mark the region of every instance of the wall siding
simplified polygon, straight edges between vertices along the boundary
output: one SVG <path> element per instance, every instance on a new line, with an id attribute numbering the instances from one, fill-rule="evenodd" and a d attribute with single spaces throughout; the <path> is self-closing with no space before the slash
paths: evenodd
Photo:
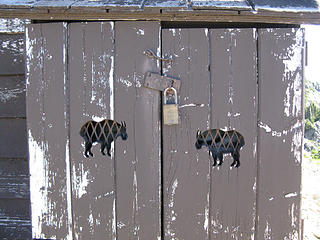
<path id="1" fill-rule="evenodd" d="M 17 21 L 13 21 L 5 19 L 0 19 L 0 107 L 0 198 L 0 239 L 19 239 L 23 240 L 31 238 L 31 231 L 29 189 L 29 171 L 27 158 L 28 154 L 26 127 L 26 111 L 24 65 L 24 34 L 17 34 Z"/>
<path id="2" fill-rule="evenodd" d="M 26 76 L 22 75 L 0 76 L 0 102 L 1 106 L 0 117 L 21 118 L 26 118 L 26 96 L 25 77 Z"/>

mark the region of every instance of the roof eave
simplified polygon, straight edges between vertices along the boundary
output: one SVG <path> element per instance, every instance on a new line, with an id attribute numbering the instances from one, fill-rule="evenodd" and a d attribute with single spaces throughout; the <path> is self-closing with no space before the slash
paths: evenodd
<path id="1" fill-rule="evenodd" d="M 75 7 L 65 6 L 40 6 L 36 7 L 20 6 L 8 6 L 0 4 L 0 14 L 2 18 L 15 18 L 39 20 L 145 20 L 168 21 L 181 21 L 224 22 L 267 23 L 296 24 L 320 24 L 320 13 L 317 11 L 277 11 L 260 9 L 253 11 L 248 9 L 216 8 L 207 9 L 203 8 L 197 9 L 188 9 L 184 7 L 157 8 L 149 7 L 142 9 L 137 6 L 119 7 L 106 6 L 83 7 L 73 6 Z"/>

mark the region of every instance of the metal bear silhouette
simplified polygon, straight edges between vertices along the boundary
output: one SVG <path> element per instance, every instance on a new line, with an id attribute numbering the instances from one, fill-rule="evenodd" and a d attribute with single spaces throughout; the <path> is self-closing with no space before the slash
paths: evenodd
<path id="1" fill-rule="evenodd" d="M 97 122 L 92 120 L 85 123 L 81 128 L 79 133 L 81 137 L 85 140 L 85 150 L 84 154 L 86 158 L 90 156 L 93 157 L 93 153 L 91 151 L 92 143 L 97 142 L 101 144 L 101 151 L 102 155 L 105 155 L 104 151 L 106 147 L 108 156 L 111 156 L 110 151 L 111 147 L 111 143 L 117 139 L 120 135 L 122 139 L 125 140 L 129 137 L 126 132 L 126 123 L 124 122 L 119 123 L 113 120 L 105 119 L 99 122 Z"/>
<path id="2" fill-rule="evenodd" d="M 218 129 L 210 129 L 203 132 L 198 130 L 196 135 L 196 139 L 195 147 L 200 150 L 202 146 L 207 146 L 209 150 L 209 155 L 211 151 L 214 162 L 213 161 L 213 166 L 217 166 L 217 159 L 219 159 L 219 167 L 223 162 L 223 154 L 230 153 L 234 160 L 230 166 L 238 168 L 240 165 L 240 151 L 241 147 L 245 145 L 244 137 L 238 132 L 234 130 L 225 131 Z"/>

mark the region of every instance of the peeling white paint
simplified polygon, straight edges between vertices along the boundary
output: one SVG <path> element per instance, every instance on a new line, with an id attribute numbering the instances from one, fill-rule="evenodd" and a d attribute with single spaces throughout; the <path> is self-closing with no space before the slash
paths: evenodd
<path id="1" fill-rule="evenodd" d="M 87 187 L 89 184 L 89 178 L 90 174 L 89 171 L 85 171 L 84 169 L 84 165 L 82 163 L 79 170 L 78 168 L 78 171 L 75 171 L 75 168 L 74 171 L 75 172 L 79 172 L 80 174 L 80 175 L 76 177 L 76 179 L 77 187 L 74 189 L 76 193 L 76 197 L 79 199 L 83 197 L 86 193 L 87 195 Z"/>
<path id="2" fill-rule="evenodd" d="M 123 222 L 119 221 L 117 224 L 117 227 L 120 229 L 126 226 Z"/>
<path id="3" fill-rule="evenodd" d="M 91 233 L 94 228 L 94 222 L 92 209 L 90 207 L 90 213 L 88 217 L 88 222 L 90 231 Z"/>
<path id="4" fill-rule="evenodd" d="M 144 29 L 138 29 L 137 31 L 137 35 L 144 35 L 145 33 Z"/>
<path id="5" fill-rule="evenodd" d="M 125 79 L 121 77 L 119 78 L 119 82 L 126 86 L 127 87 L 131 87 L 133 85 L 131 81 L 127 79 Z"/>
<path id="6" fill-rule="evenodd" d="M 206 28 L 204 29 L 206 37 L 208 38 L 208 32 L 209 32 L 208 28 Z"/>
<path id="7" fill-rule="evenodd" d="M 168 219 L 168 221 L 166 225 L 166 235 L 172 238 L 173 239 L 175 239 L 176 231 L 170 227 L 172 226 L 172 225 L 175 221 L 177 217 L 177 213 L 174 210 L 175 193 L 178 186 L 178 181 L 179 180 L 175 179 L 171 187 L 171 192 L 169 196 L 169 202 L 168 206 L 170 211 L 167 217 Z"/>
<path id="8" fill-rule="evenodd" d="M 114 240 L 118 239 L 116 238 L 117 234 L 117 226 L 116 211 L 116 198 L 114 198 L 113 203 L 113 214 L 112 218 L 113 216 L 112 221 L 112 234 L 113 240 Z M 121 228 L 120 226 L 119 228 Z"/>
<path id="9" fill-rule="evenodd" d="M 179 108 L 192 107 L 204 107 L 205 105 L 206 104 L 201 104 L 192 103 L 188 104 L 180 105 Z"/>
<path id="10" fill-rule="evenodd" d="M 66 145 L 66 151 L 65 149 L 66 155 L 66 187 L 67 203 L 67 207 L 68 225 L 68 233 L 66 239 L 68 240 L 72 240 L 73 234 L 73 226 L 72 205 L 72 200 L 71 181 L 71 171 L 69 155 L 70 151 L 69 150 L 69 140 L 68 138 Z"/>
<path id="11" fill-rule="evenodd" d="M 294 155 L 294 159 L 295 163 L 300 164 L 302 160 L 302 152 L 303 134 L 303 124 L 301 120 L 299 120 L 291 127 L 291 131 L 293 131 L 294 135 L 293 133 L 291 144 L 291 153 L 292 151 Z"/>
<path id="12" fill-rule="evenodd" d="M 171 29 L 168 30 L 172 33 L 173 38 L 174 37 L 176 36 L 176 29 L 173 28 Z"/>
<path id="13" fill-rule="evenodd" d="M 25 30 L 25 25 L 30 23 L 30 20 L 27 20 L 16 18 L 12 19 L 0 19 L 0 32 L 3 33 L 23 33 Z"/>
<path id="14" fill-rule="evenodd" d="M 105 117 L 98 116 L 92 115 L 91 117 L 93 121 L 99 122 L 105 119 Z"/>
<path id="15" fill-rule="evenodd" d="M 12 101 L 19 97 L 19 95 L 25 92 L 25 89 L 23 88 L 7 89 L 9 88 L 0 88 L 0 102 L 5 103 L 9 101 Z"/>
<path id="16" fill-rule="evenodd" d="M 35 45 L 36 39 L 30 39 L 29 32 L 29 28 L 26 28 L 25 34 L 26 36 L 26 41 L 25 46 L 26 44 L 26 50 L 25 55 L 26 53 L 26 81 L 27 87 L 30 83 L 29 78 L 30 80 L 29 74 L 30 76 L 30 70 L 33 57 L 33 46 Z"/>
<path id="17" fill-rule="evenodd" d="M 257 177 L 255 177 L 255 179 L 254 184 L 252 188 L 254 193 L 256 193 L 257 187 Z"/>
<path id="18" fill-rule="evenodd" d="M 266 124 L 265 124 L 261 122 L 259 122 L 258 126 L 263 129 L 266 130 L 264 131 L 268 133 L 271 132 L 272 129 Z"/>
<path id="19" fill-rule="evenodd" d="M 1 53 L 5 53 L 8 51 L 10 51 L 10 54 L 16 56 L 20 56 L 24 54 L 23 40 L 22 39 L 16 40 L 9 38 L 11 39 L 3 40 L 1 43 L 0 51 Z"/>
<path id="20" fill-rule="evenodd" d="M 266 227 L 264 231 L 264 240 L 271 240 L 272 238 L 272 230 L 267 220 L 266 225 Z"/>
<path id="21" fill-rule="evenodd" d="M 48 205 L 47 192 L 48 187 L 47 170 L 47 165 L 45 151 L 46 143 L 38 143 L 34 138 L 32 134 L 31 130 L 28 130 L 28 143 L 29 149 L 30 181 L 30 197 L 32 213 L 31 215 L 32 227 L 33 238 L 43 238 L 47 237 L 42 234 L 42 219 L 48 210 Z"/>
<path id="22" fill-rule="evenodd" d="M 270 133 L 271 131 L 271 135 L 275 137 L 279 137 L 286 136 L 288 134 L 288 130 L 274 130 L 269 126 L 266 124 L 262 122 L 259 122 L 258 126 L 263 129 L 264 129 L 266 133 Z"/>
<path id="23" fill-rule="evenodd" d="M 291 192 L 293 193 L 288 193 L 283 196 L 286 198 L 290 198 L 298 196 L 298 193 L 296 192 Z"/>

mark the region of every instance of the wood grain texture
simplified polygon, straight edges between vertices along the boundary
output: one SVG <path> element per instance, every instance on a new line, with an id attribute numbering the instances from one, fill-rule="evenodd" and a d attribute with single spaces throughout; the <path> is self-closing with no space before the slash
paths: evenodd
<path id="1" fill-rule="evenodd" d="M 27 136 L 26 123 L 25 119 L 16 119 L 4 118 L 0 120 L 0 158 L 28 158 Z"/>
<path id="2" fill-rule="evenodd" d="M 0 68 L 0 75 L 15 74 L 24 74 L 25 67 L 24 66 L 24 35 L 22 34 L 10 34 L 0 33 L 0 63 L 1 61 Z"/>
<path id="3" fill-rule="evenodd" d="M 211 237 L 215 239 L 252 239 L 254 234 L 256 207 L 256 191 L 257 157 L 256 153 L 257 149 L 257 85 L 256 70 L 257 58 L 255 33 L 255 29 L 210 29 L 211 53 L 211 113 L 212 117 L 210 127 L 230 130 L 234 129 L 240 132 L 244 136 L 245 144 L 240 151 L 240 160 L 241 164 L 239 168 L 229 168 L 233 160 L 230 155 L 225 155 L 223 166 L 213 168 L 211 179 L 212 184 L 211 189 Z"/>
<path id="4" fill-rule="evenodd" d="M 161 199 L 160 186 L 161 182 L 160 167 L 161 162 L 160 149 L 160 92 L 143 87 L 143 78 L 146 71 L 159 72 L 160 68 L 159 62 L 144 55 L 143 51 L 150 49 L 160 57 L 160 22 L 115 22 L 115 47 L 116 51 L 115 62 L 115 108 L 115 118 L 119 121 L 126 121 L 127 127 L 128 139 L 124 142 L 117 142 L 115 148 L 116 170 L 116 185 L 117 239 L 159 239 L 161 235 Z"/>
<path id="5" fill-rule="evenodd" d="M 26 88 L 25 79 L 24 75 L 18 76 L 0 76 L 0 102 L 1 106 L 0 117 L 11 117 L 15 118 L 20 117 L 26 117 Z"/>
<path id="6" fill-rule="evenodd" d="M 4 198 L 29 199 L 29 176 L 28 161 L 24 159 L 0 159 L 0 198 Z"/>
<path id="7" fill-rule="evenodd" d="M 27 90 L 27 116 L 30 170 L 30 183 L 32 218 L 32 234 L 33 238 L 43 238 L 70 239 L 70 212 L 68 212 L 68 203 L 67 192 L 70 191 L 67 187 L 67 168 L 69 156 L 68 155 L 68 121 L 66 113 L 67 107 L 66 76 L 66 37 L 67 29 L 64 23 L 29 25 L 26 32 L 26 60 Z"/>
<path id="8" fill-rule="evenodd" d="M 81 126 L 89 120 L 101 120 L 107 118 L 113 118 L 113 82 L 114 60 L 114 47 L 113 43 L 114 31 L 113 22 L 103 22 L 101 23 L 74 23 L 70 24 L 70 50 L 69 65 L 70 87 L 70 135 L 72 178 L 72 200 L 74 227 L 74 238 L 79 239 L 115 239 L 116 230 L 115 227 L 115 186 L 114 157 L 103 156 L 100 152 L 100 144 L 91 148 L 95 157 L 85 158 L 83 154 L 84 150 L 84 141 L 79 134 Z"/>
<path id="9" fill-rule="evenodd" d="M 303 57 L 304 35 L 303 29 L 261 29 L 259 32 L 259 90 L 260 94 L 259 131 L 259 176 L 257 188 L 259 190 L 258 207 L 258 220 L 257 239 L 299 239 L 300 213 L 300 194 L 301 172 L 303 125 Z"/>
<path id="10" fill-rule="evenodd" d="M 15 239 L 24 240 L 31 240 L 31 228 L 30 213 L 29 208 L 30 204 L 29 200 L 25 199 L 0 199 L 0 233 L 1 239 L 6 240 L 11 240 Z"/>
<path id="11" fill-rule="evenodd" d="M 210 92 L 208 67 L 209 63 L 209 42 L 208 29 L 165 29 L 162 34 L 163 42 L 163 57 L 173 56 L 174 60 L 172 65 L 167 64 L 163 66 L 163 74 L 181 79 L 181 87 L 178 94 L 179 98 L 178 102 L 179 106 L 179 125 L 167 126 L 163 126 L 163 173 L 164 219 L 163 219 L 165 239 L 210 239 L 209 234 L 209 223 L 210 177 L 211 167 L 210 160 L 207 152 L 203 151 L 197 151 L 195 147 L 196 137 L 196 133 L 198 129 L 204 130 L 208 128 L 210 118 L 209 97 Z"/>

